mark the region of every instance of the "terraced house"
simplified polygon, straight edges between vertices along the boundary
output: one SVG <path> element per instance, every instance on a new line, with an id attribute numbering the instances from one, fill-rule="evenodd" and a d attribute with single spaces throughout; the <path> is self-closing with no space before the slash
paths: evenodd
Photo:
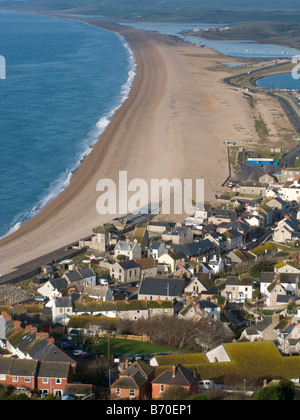
<path id="1" fill-rule="evenodd" d="M 70 363 L 63 363 L 43 362 L 36 360 L 32 360 L 8 358 L 0 358 L 0 383 L 6 387 L 11 386 L 15 387 L 19 391 L 26 392 L 34 390 L 38 390 L 38 392 L 41 396 L 45 396 L 50 393 L 60 397 L 64 395 L 66 384 L 72 382 L 73 376 L 73 370 Z"/>

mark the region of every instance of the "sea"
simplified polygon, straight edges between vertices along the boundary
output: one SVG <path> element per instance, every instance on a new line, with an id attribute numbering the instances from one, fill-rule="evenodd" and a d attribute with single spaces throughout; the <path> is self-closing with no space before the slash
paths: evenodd
<path id="1" fill-rule="evenodd" d="M 34 216 L 68 185 L 74 172 L 91 150 L 92 146 L 110 122 L 111 117 L 127 98 L 136 72 L 136 64 L 130 47 L 120 35 L 81 22 L 63 18 L 18 13 L 0 12 L 0 57 L 5 59 L 6 68 L 5 80 L 0 69 L 0 238 L 14 232 L 25 222 Z M 182 35 L 182 31 L 211 27 L 215 24 L 138 23 L 131 25 L 137 28 L 154 31 L 180 37 L 186 41 L 211 47 L 230 56 L 259 59 L 289 57 L 300 54 L 300 51 L 280 46 L 258 45 L 250 41 L 240 42 L 210 41 L 187 35 Z"/>
<path id="2" fill-rule="evenodd" d="M 285 73 L 283 74 L 274 75 L 270 76 L 267 76 L 257 80 L 256 82 L 257 86 L 264 88 L 271 89 L 277 89 L 284 90 L 282 89 L 295 90 L 299 90 L 300 92 L 300 73 L 295 73 L 294 75 L 291 73 Z"/>
<path id="3" fill-rule="evenodd" d="M 68 185 L 72 175 L 110 121 L 111 117 L 128 96 L 135 73 L 135 60 L 129 45 L 117 34 L 77 21 L 66 19 L 18 13 L 0 12 L 0 55 L 6 59 L 6 78 L 0 80 L 0 238 L 18 229 L 22 224 L 35 215 Z"/>

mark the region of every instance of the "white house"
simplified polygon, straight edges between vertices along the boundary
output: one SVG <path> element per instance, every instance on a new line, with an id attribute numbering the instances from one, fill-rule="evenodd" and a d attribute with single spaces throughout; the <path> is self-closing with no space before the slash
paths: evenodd
<path id="1" fill-rule="evenodd" d="M 175 272 L 177 267 L 178 263 L 186 261 L 183 255 L 179 252 L 172 252 L 168 254 L 164 254 L 158 258 L 158 263 L 161 264 L 165 264 L 169 267 L 171 272 Z"/>
<path id="2" fill-rule="evenodd" d="M 52 319 L 54 324 L 68 325 L 70 319 L 72 315 L 73 311 L 71 299 L 68 297 L 55 297 L 50 299 L 52 299 Z"/>
<path id="3" fill-rule="evenodd" d="M 300 274 L 300 270 L 287 263 L 283 261 L 274 266 L 274 272 L 277 273 L 296 273 Z"/>
<path id="4" fill-rule="evenodd" d="M 274 282 L 278 280 L 280 280 L 281 285 L 283 286 L 286 291 L 292 295 L 295 295 L 296 291 L 297 283 L 299 281 L 299 277 L 300 275 L 296 273 L 281 273 L 263 272 L 261 273 L 260 290 L 261 294 L 268 296 L 269 294 L 268 287 Z"/>
<path id="5" fill-rule="evenodd" d="M 163 242 L 157 241 L 152 241 L 154 242 L 150 243 L 148 250 L 148 257 L 152 257 L 157 260 L 161 256 L 165 253 L 165 246 Z"/>
<path id="6" fill-rule="evenodd" d="M 273 236 L 273 240 L 276 242 L 281 242 L 291 241 L 295 233 L 298 232 L 298 228 L 299 224 L 297 220 L 292 217 L 286 217 L 280 221 L 274 230 Z"/>
<path id="7" fill-rule="evenodd" d="M 65 278 L 58 278 L 56 279 L 50 280 L 48 281 L 39 288 L 38 287 L 37 292 L 43 296 L 47 296 L 49 299 L 51 295 L 52 296 L 56 295 L 57 296 L 61 296 L 61 294 L 58 290 L 64 288 L 69 284 L 67 279 Z"/>
<path id="8" fill-rule="evenodd" d="M 104 301 L 112 301 L 113 295 L 112 291 L 111 290 L 108 286 L 100 285 L 98 286 L 86 286 L 83 291 L 83 295 L 86 295 L 94 299 Z"/>
<path id="9" fill-rule="evenodd" d="M 128 239 L 124 241 L 120 240 L 120 242 L 119 240 L 114 250 L 114 253 L 115 257 L 122 255 L 126 256 L 129 260 L 138 259 L 142 258 L 141 257 L 141 248 L 136 239 L 133 241 L 131 241 Z"/>

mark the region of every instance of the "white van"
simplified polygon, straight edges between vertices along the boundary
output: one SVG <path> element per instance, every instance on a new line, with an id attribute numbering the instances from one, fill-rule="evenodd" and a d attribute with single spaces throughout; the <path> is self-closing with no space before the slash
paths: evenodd
<path id="1" fill-rule="evenodd" d="M 104 286 L 107 286 L 108 284 L 108 280 L 103 278 L 101 279 L 100 280 L 100 284 Z"/>
<path id="2" fill-rule="evenodd" d="M 84 351 L 80 349 L 76 349 L 75 351 L 74 349 L 74 356 L 79 356 L 83 354 L 84 353 L 86 353 Z"/>
<path id="3" fill-rule="evenodd" d="M 232 302 L 234 303 L 243 303 L 245 300 L 245 298 L 243 297 L 239 297 Z"/>

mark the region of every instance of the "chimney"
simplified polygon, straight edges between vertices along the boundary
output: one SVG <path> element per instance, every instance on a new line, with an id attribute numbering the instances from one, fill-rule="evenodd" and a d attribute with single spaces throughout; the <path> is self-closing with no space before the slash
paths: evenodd
<path id="1" fill-rule="evenodd" d="M 15 333 L 16 333 L 20 332 L 21 328 L 21 322 L 19 321 L 14 321 L 14 323 Z"/>
<path id="2" fill-rule="evenodd" d="M 126 370 L 129 366 L 129 360 L 130 359 L 126 358 L 125 363 L 125 368 Z"/>
<path id="3" fill-rule="evenodd" d="M 198 377 L 197 370 L 194 366 L 193 371 L 193 375 L 196 379 Z"/>
<path id="4" fill-rule="evenodd" d="M 172 370 L 172 378 L 175 378 L 176 374 L 176 364 L 174 364 Z"/>
<path id="5" fill-rule="evenodd" d="M 51 344 L 49 343 L 54 344 L 55 342 L 54 337 L 48 337 L 47 342 L 48 340 L 48 344 Z"/>
<path id="6" fill-rule="evenodd" d="M 263 382 L 263 387 L 266 387 L 267 385 L 267 379 L 264 379 Z"/>

